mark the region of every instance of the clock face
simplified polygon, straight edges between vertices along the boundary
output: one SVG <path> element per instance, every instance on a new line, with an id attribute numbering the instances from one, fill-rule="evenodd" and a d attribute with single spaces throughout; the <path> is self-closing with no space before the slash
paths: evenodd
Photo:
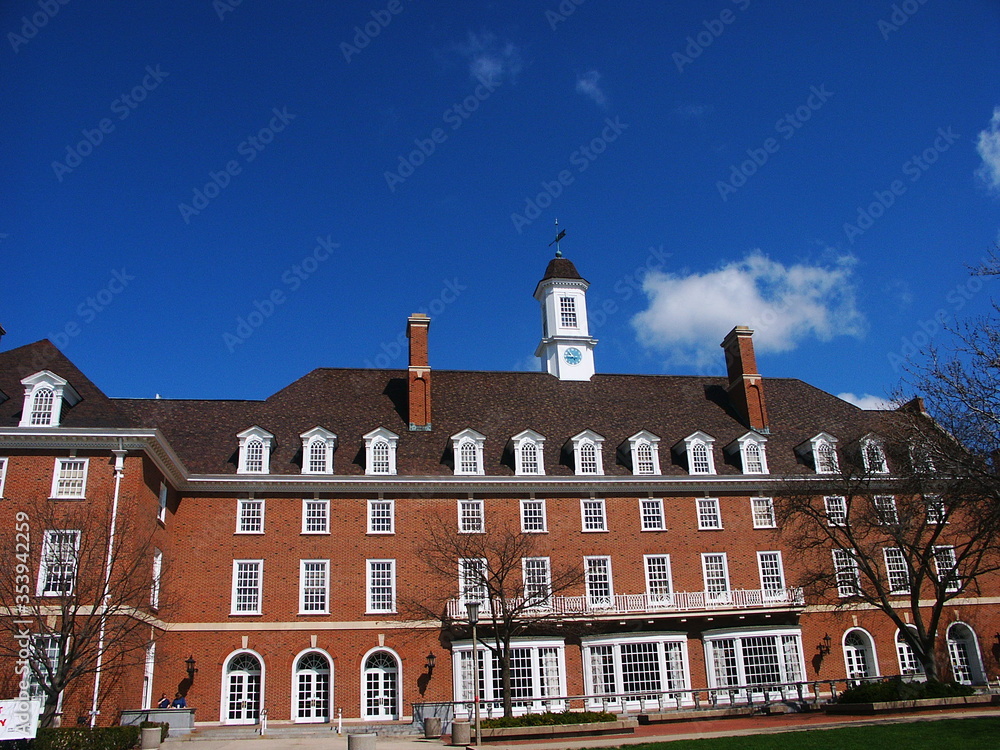
<path id="1" fill-rule="evenodd" d="M 582 355 L 579 349 L 572 347 L 565 350 L 564 355 L 564 359 L 568 364 L 573 365 L 580 363 L 582 359 Z"/>

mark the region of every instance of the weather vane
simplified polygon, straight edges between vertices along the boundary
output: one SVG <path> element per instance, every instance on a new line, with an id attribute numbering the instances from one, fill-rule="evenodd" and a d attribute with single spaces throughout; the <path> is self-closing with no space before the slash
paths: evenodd
<path id="1" fill-rule="evenodd" d="M 559 247 L 559 242 L 566 234 L 566 230 L 559 230 L 558 218 L 555 219 L 556 236 L 554 240 L 548 244 L 550 248 L 554 243 L 556 247 L 555 256 L 558 257 L 562 257 L 561 251 Z"/>

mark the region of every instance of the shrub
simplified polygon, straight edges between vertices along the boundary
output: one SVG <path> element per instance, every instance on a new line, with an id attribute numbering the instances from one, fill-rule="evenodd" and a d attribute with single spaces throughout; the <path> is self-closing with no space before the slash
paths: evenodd
<path id="1" fill-rule="evenodd" d="M 35 740 L 20 740 L 2 744 L 4 750 L 67 750 L 130 750 L 137 745 L 140 735 L 139 726 L 116 726 L 92 729 L 86 728 L 49 728 L 39 729 Z"/>
<path id="2" fill-rule="evenodd" d="M 580 724 L 587 723 L 616 721 L 617 717 L 613 714 L 606 712 L 595 712 L 591 711 L 575 712 L 567 711 L 558 713 L 549 711 L 541 714 L 527 714 L 519 717 L 487 719 L 480 721 L 484 728 L 523 727 Z"/>
<path id="3" fill-rule="evenodd" d="M 868 703 L 912 700 L 924 698 L 941 698 L 971 695 L 975 692 L 971 687 L 954 683 L 944 683 L 933 681 L 905 681 L 898 677 L 894 677 L 887 680 L 864 682 L 846 690 L 837 699 L 837 703 Z"/>

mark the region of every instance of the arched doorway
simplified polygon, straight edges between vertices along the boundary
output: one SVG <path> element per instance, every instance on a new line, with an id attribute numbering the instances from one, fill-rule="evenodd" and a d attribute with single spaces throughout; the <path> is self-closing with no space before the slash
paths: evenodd
<path id="1" fill-rule="evenodd" d="M 855 629 L 850 631 L 845 635 L 843 645 L 847 676 L 850 680 L 877 676 L 877 664 L 873 645 L 870 635 L 861 629 Z"/>
<path id="2" fill-rule="evenodd" d="M 224 691 L 225 691 L 222 709 L 223 721 L 228 724 L 253 724 L 257 722 L 260 712 L 262 696 L 262 663 L 258 655 L 251 652 L 240 652 L 230 656 L 225 668 Z"/>
<path id="3" fill-rule="evenodd" d="M 976 636 L 973 630 L 966 623 L 956 622 L 949 627 L 947 633 L 947 642 L 952 671 L 955 681 L 964 684 L 985 684 L 985 676 Z"/>
<path id="4" fill-rule="evenodd" d="M 897 654 L 901 675 L 924 675 L 924 670 L 922 663 L 917 659 L 915 651 L 905 638 L 902 630 L 897 630 L 896 639 L 896 644 Z M 915 628 L 911 626 L 907 626 L 911 632 L 915 632 Z"/>
<path id="5" fill-rule="evenodd" d="M 398 706 L 399 700 L 399 674 L 398 661 L 394 654 L 384 650 L 379 650 L 369 654 L 364 661 L 362 685 L 364 692 L 363 701 L 365 718 L 377 720 L 396 720 L 399 716 Z"/>
<path id="6" fill-rule="evenodd" d="M 317 651 L 307 651 L 296 658 L 293 675 L 293 719 L 298 723 L 320 723 L 329 721 L 332 689 L 332 673 L 331 664 L 327 656 Z"/>

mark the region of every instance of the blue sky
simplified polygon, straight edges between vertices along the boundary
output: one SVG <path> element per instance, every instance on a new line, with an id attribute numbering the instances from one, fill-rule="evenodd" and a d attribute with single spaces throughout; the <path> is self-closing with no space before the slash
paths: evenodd
<path id="1" fill-rule="evenodd" d="M 942 338 L 938 323 L 985 311 L 997 282 L 969 277 L 967 269 L 997 244 L 1000 226 L 1000 4 L 996 0 L 814 3 L 735 0 L 678 3 L 587 0 L 487 3 L 186 0 L 129 4 L 11 0 L 1 10 L 0 155 L 5 170 L 0 215 L 4 349 L 49 337 L 109 395 L 262 399 L 315 367 L 406 366 L 403 331 L 407 315 L 420 309 L 431 314 L 431 364 L 438 369 L 532 369 L 541 323 L 532 292 L 549 259 L 555 219 L 568 232 L 561 248 L 590 282 L 589 303 L 598 372 L 722 374 L 721 339 L 737 323 L 753 326 L 763 375 L 799 377 L 829 392 L 883 396 L 896 385 L 901 358 Z"/>

